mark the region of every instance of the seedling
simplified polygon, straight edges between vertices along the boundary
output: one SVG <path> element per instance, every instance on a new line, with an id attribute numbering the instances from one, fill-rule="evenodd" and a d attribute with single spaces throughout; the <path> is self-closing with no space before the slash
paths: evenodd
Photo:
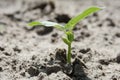
<path id="1" fill-rule="evenodd" d="M 67 46 L 68 46 L 67 59 L 67 63 L 71 63 L 71 45 L 74 39 L 74 36 L 73 29 L 77 23 L 83 19 L 91 14 L 96 12 L 102 9 L 103 8 L 97 7 L 93 6 L 95 7 L 91 7 L 87 9 L 78 15 L 74 17 L 66 24 L 64 26 L 54 22 L 47 21 L 43 21 L 39 22 L 37 21 L 29 23 L 29 26 L 35 26 L 39 25 L 49 27 L 54 27 L 62 31 L 66 34 L 66 37 L 62 37 L 62 39 Z"/>

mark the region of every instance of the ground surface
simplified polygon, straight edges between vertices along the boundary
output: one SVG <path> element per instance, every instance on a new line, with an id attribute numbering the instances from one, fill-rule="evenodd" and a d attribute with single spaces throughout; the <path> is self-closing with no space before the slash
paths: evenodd
<path id="1" fill-rule="evenodd" d="M 0 0 L 0 80 L 120 80 L 120 23 L 120 1 L 118 0 L 61 0 L 56 0 L 52 2 L 43 0 Z M 65 68 L 65 55 L 67 47 L 61 40 L 63 33 L 57 30 L 52 28 L 48 28 L 38 27 L 32 28 L 27 26 L 27 23 L 36 20 L 48 20 L 57 22 L 62 23 L 66 23 L 72 17 L 92 5 L 102 6 L 107 8 L 99 12 L 88 17 L 83 21 L 76 25 L 74 31 L 75 35 L 75 39 L 72 46 L 72 62 L 73 60 L 72 70 L 69 66 Z M 81 63 L 83 61 L 84 65 Z"/>

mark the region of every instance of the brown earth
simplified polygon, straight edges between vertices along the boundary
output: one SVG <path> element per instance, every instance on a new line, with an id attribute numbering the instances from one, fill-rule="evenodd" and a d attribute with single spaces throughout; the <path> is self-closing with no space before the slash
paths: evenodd
<path id="1" fill-rule="evenodd" d="M 50 0 L 0 0 L 0 80 L 120 80 L 120 23 L 120 1 L 118 0 Z M 84 20 L 77 24 L 74 29 L 75 39 L 72 45 L 72 65 L 66 65 L 66 54 L 67 46 L 62 42 L 61 38 L 63 35 L 63 33 L 57 29 L 41 27 L 37 26 L 33 28 L 26 25 L 32 21 L 42 20 L 40 21 L 48 20 L 57 22 L 63 24 L 68 22 L 71 18 L 90 6 L 97 6 L 106 7 L 101 11 L 96 13 L 88 17 Z"/>

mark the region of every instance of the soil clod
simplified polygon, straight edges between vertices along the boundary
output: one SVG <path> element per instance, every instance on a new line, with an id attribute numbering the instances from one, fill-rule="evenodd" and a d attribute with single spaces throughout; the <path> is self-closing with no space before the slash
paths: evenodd
<path id="1" fill-rule="evenodd" d="M 120 64 L 120 54 L 118 54 L 116 58 L 116 62 Z"/>
<path id="2" fill-rule="evenodd" d="M 19 74 L 25 77 L 25 72 L 23 72 L 21 73 Z"/>
<path id="3" fill-rule="evenodd" d="M 2 67 L 0 67 L 0 72 L 3 71 Z"/>
<path id="4" fill-rule="evenodd" d="M 58 35 L 58 33 L 54 33 L 53 35 L 52 33 L 52 37 L 57 37 Z"/>
<path id="5" fill-rule="evenodd" d="M 51 27 L 42 27 L 41 29 L 36 31 L 37 34 L 40 35 L 45 35 L 53 31 L 53 28 Z"/>
<path id="6" fill-rule="evenodd" d="M 98 67 L 100 70 L 104 70 L 103 69 L 101 65 L 98 65 Z"/>
<path id="7" fill-rule="evenodd" d="M 62 71 L 68 75 L 70 75 L 72 73 L 73 69 L 73 68 L 71 64 L 65 64 L 63 68 L 65 69 Z"/>
<path id="8" fill-rule="evenodd" d="M 59 14 L 54 18 L 58 21 L 56 22 L 63 23 L 67 23 L 71 18 L 66 14 Z"/>
<path id="9" fill-rule="evenodd" d="M 115 36 L 119 38 L 120 38 L 120 33 L 116 33 Z"/>
<path id="10" fill-rule="evenodd" d="M 86 74 L 83 69 L 83 66 L 80 60 L 76 58 L 74 62 L 73 63 L 73 67 L 72 76 L 74 80 L 85 80 L 87 78 Z"/>
<path id="11" fill-rule="evenodd" d="M 110 18 L 108 18 L 105 20 L 109 22 L 108 26 L 115 27 L 116 26 L 112 19 Z"/>
<path id="12" fill-rule="evenodd" d="M 61 67 L 59 66 L 50 66 L 46 68 L 47 74 L 48 75 L 50 75 L 52 73 L 56 73 L 61 70 Z"/>
<path id="13" fill-rule="evenodd" d="M 16 47 L 12 49 L 15 50 L 13 51 L 20 53 L 21 51 L 22 50 L 17 47 Z"/>
<path id="14" fill-rule="evenodd" d="M 36 76 L 38 76 L 39 72 L 39 71 L 36 67 L 30 66 L 32 67 L 28 68 L 27 72 L 29 73 L 31 77 Z"/>
<path id="15" fill-rule="evenodd" d="M 2 51 L 6 50 L 4 48 L 0 47 L 0 50 Z"/>
<path id="16" fill-rule="evenodd" d="M 5 52 L 2 53 L 5 54 L 7 56 L 11 56 L 11 53 Z"/>
<path id="17" fill-rule="evenodd" d="M 99 63 L 103 65 L 109 65 L 109 60 L 105 59 L 101 59 L 100 61 L 99 59 Z"/>
<path id="18" fill-rule="evenodd" d="M 90 48 L 86 48 L 88 49 L 80 49 L 79 53 L 80 52 L 84 54 L 90 51 Z"/>
<path id="19" fill-rule="evenodd" d="M 61 61 L 61 63 L 66 63 L 66 50 L 64 49 L 56 49 L 56 52 L 55 59 Z"/>
<path id="20" fill-rule="evenodd" d="M 39 35 L 44 35 L 48 34 L 53 31 L 53 27 L 44 27 L 37 26 L 33 27 L 30 29 L 28 29 L 24 28 L 28 31 L 33 31 L 31 30 L 37 31 L 35 32 Z"/>

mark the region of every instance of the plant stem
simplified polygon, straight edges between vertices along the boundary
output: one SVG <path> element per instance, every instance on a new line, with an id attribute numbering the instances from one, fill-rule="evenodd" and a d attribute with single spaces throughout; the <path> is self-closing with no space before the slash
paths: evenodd
<path id="1" fill-rule="evenodd" d="M 71 63 L 71 43 L 68 45 L 68 49 L 67 60 L 68 63 Z"/>

